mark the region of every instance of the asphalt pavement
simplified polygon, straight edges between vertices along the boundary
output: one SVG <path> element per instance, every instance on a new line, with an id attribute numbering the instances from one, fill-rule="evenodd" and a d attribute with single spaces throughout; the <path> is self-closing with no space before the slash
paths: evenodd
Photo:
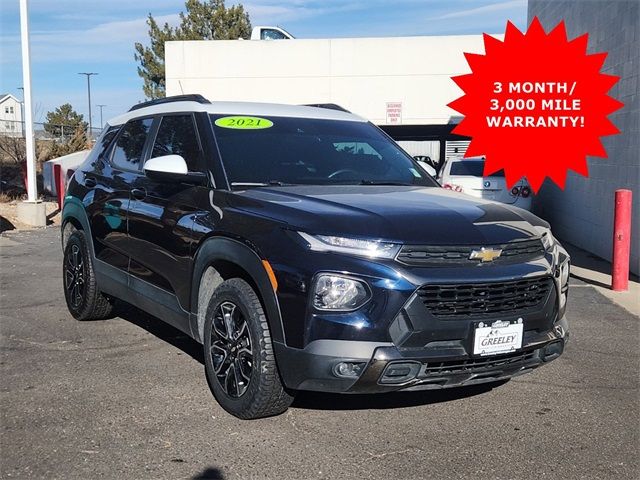
<path id="1" fill-rule="evenodd" d="M 227 414 L 215 402 L 206 383 L 200 345 L 156 319 L 133 308 L 121 307 L 117 319 L 78 323 L 67 313 L 62 292 L 60 238 L 57 228 L 4 234 L 0 239 L 0 475 L 4 478 L 89 479 L 102 478 L 145 479 L 532 479 L 638 479 L 640 443 L 639 372 L 640 320 L 584 283 L 573 278 L 568 314 L 572 340 L 561 359 L 495 389 L 479 388 L 371 396 L 346 396 L 303 393 L 285 415 L 254 421 L 241 421 Z"/>

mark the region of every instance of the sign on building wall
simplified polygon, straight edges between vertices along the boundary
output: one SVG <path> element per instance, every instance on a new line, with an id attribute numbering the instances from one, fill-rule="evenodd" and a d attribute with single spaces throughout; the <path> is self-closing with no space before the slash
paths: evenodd
<path id="1" fill-rule="evenodd" d="M 386 102 L 386 124 L 391 125 L 398 125 L 402 123 L 402 102 Z"/>

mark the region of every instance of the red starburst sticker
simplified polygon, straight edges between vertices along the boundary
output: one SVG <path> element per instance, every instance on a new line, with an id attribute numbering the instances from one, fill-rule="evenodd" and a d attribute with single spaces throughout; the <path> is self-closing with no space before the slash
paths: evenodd
<path id="1" fill-rule="evenodd" d="M 465 94 L 448 105 L 465 116 L 452 132 L 473 138 L 465 156 L 485 156 L 485 176 L 503 169 L 509 188 L 525 176 L 536 193 L 547 176 L 563 189 L 568 168 L 582 175 L 588 176 L 586 155 L 606 157 L 606 152 L 600 140 L 601 136 L 620 133 L 606 116 L 624 105 L 606 94 L 620 77 L 600 73 L 607 53 L 587 54 L 587 33 L 569 42 L 563 21 L 547 35 L 536 17 L 525 34 L 508 22 L 504 42 L 484 34 L 485 55 L 464 53 L 472 73 L 452 78 Z"/>

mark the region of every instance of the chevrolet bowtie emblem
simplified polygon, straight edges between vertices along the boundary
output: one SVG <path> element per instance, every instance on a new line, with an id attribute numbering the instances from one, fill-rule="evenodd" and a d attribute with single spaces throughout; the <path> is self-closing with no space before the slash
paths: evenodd
<path id="1" fill-rule="evenodd" d="M 479 250 L 472 250 L 469 259 L 474 260 L 481 260 L 482 263 L 494 261 L 496 259 L 501 256 L 502 249 L 487 248 L 483 247 Z"/>

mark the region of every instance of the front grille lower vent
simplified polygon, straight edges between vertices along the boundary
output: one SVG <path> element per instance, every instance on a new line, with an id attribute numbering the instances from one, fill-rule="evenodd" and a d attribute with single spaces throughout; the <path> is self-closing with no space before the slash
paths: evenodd
<path id="1" fill-rule="evenodd" d="M 551 277 L 536 277 L 538 278 L 524 279 L 515 281 L 477 284 L 425 285 L 416 292 L 432 315 L 441 318 L 464 318 L 503 313 L 515 313 L 537 306 L 545 301 L 553 285 Z"/>
<path id="2" fill-rule="evenodd" d="M 535 238 L 494 245 L 457 245 L 443 246 L 421 245 L 405 245 L 398 254 L 397 259 L 401 263 L 412 266 L 436 267 L 441 266 L 461 266 L 478 265 L 479 260 L 469 258 L 473 250 L 479 250 L 483 247 L 489 247 L 502 250 L 500 257 L 489 263 L 492 264 L 504 264 L 525 262 L 544 256 L 544 248 L 539 238 Z"/>
<path id="3" fill-rule="evenodd" d="M 468 374 L 481 373 L 490 370 L 508 369 L 524 365 L 534 359 L 536 355 L 535 351 L 530 351 L 526 352 L 518 352 L 481 358 L 453 361 L 425 363 L 420 377 L 440 376 L 454 374 Z"/>

